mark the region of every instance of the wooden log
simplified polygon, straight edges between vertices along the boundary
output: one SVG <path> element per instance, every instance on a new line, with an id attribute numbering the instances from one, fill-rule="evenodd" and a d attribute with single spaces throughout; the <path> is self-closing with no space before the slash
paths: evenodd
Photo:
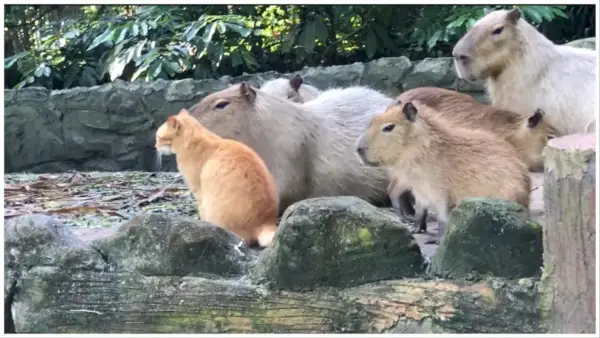
<path id="1" fill-rule="evenodd" d="M 543 321 L 548 333 L 594 333 L 596 324 L 595 290 L 596 284 L 596 197 L 595 193 L 596 169 L 596 134 L 580 134 L 562 137 L 551 140 L 544 151 L 545 162 L 544 195 L 546 222 L 543 233 L 544 255 L 544 270 L 541 286 L 542 300 L 541 304 Z"/>
<path id="2" fill-rule="evenodd" d="M 208 279 L 197 277 L 150 277 L 137 274 L 83 271 L 75 272 L 53 267 L 35 267 L 21 281 L 21 290 L 12 305 L 15 315 L 14 321 L 17 333 L 35 332 L 40 333 L 352 333 L 411 332 L 528 333 L 539 332 L 536 281 L 531 279 L 507 282 L 499 278 L 476 282 L 420 280 L 416 279 L 387 281 L 342 289 L 329 288 L 307 292 L 269 292 L 263 287 L 240 280 Z"/>

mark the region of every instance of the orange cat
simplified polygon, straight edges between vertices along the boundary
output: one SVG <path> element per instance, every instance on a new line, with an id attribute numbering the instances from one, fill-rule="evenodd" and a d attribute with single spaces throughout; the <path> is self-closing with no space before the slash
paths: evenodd
<path id="1" fill-rule="evenodd" d="M 183 108 L 178 115 L 173 115 L 157 129 L 155 147 L 160 154 L 175 154 L 178 168 L 196 200 L 200 219 L 220 226 L 236 234 L 252 246 L 257 244 L 262 247 L 269 246 L 275 233 L 279 206 L 279 196 L 274 179 L 261 158 L 249 147 L 237 141 L 221 138 L 204 127 Z"/>

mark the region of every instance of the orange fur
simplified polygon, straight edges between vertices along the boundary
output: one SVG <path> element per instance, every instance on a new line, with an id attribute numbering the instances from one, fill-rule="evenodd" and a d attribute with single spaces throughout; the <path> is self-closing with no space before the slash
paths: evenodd
<path id="1" fill-rule="evenodd" d="M 439 227 L 439 233 L 435 239 L 439 240 L 445 231 L 449 213 L 465 198 L 480 197 L 495 198 L 514 201 L 528 208 L 530 192 L 530 179 L 527 165 L 519 156 L 514 146 L 492 133 L 448 124 L 434 109 L 416 101 L 394 105 L 375 118 L 362 136 L 357 140 L 357 152 L 363 163 L 371 166 L 386 167 L 399 187 L 412 190 L 417 201 L 436 211 Z"/>
<path id="2" fill-rule="evenodd" d="M 169 116 L 166 122 L 156 132 L 156 150 L 163 154 L 175 153 L 178 168 L 185 180 L 187 185 L 197 202 L 198 213 L 201 219 L 212 223 L 231 231 L 243 239 L 250 245 L 269 246 L 275 233 L 279 206 L 279 197 L 276 185 L 272 176 L 263 161 L 251 148 L 237 141 L 219 137 L 204 127 L 184 109 L 177 115 Z"/>

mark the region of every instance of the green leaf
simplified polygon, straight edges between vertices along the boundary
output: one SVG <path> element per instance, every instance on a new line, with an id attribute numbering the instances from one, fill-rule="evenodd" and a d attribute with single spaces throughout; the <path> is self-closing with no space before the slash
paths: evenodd
<path id="1" fill-rule="evenodd" d="M 110 28 L 107 28 L 103 33 L 95 38 L 87 49 L 86 51 L 88 51 L 109 40 L 112 35 L 114 31 Z"/>
<path id="2" fill-rule="evenodd" d="M 551 8 L 553 9 L 551 10 L 555 13 L 554 14 L 563 18 L 568 19 L 569 17 L 565 14 L 563 10 L 558 7 L 565 7 L 563 6 L 555 6 Z"/>
<path id="3" fill-rule="evenodd" d="M 80 72 L 80 68 L 79 66 L 75 64 L 71 64 L 67 70 L 65 75 L 64 80 L 63 86 L 66 88 L 70 88 L 72 84 L 73 84 L 76 77 Z"/>
<path id="4" fill-rule="evenodd" d="M 315 44 L 315 39 L 316 25 L 315 21 L 310 21 L 305 23 L 303 27 L 302 32 L 300 38 L 302 44 L 308 52 L 309 51 L 313 51 Z"/>
<path id="5" fill-rule="evenodd" d="M 236 67 L 243 64 L 244 62 L 243 58 L 242 57 L 239 52 L 234 52 L 229 56 L 231 57 L 232 67 Z"/>
<path id="6" fill-rule="evenodd" d="M 137 37 L 139 33 L 139 29 L 140 27 L 138 23 L 134 23 L 131 28 L 132 31 L 131 34 L 133 37 Z"/>
<path id="7" fill-rule="evenodd" d="M 253 55 L 248 51 L 244 49 L 242 49 L 242 57 L 244 61 L 244 62 L 249 68 L 254 69 L 258 64 Z"/>
<path id="8" fill-rule="evenodd" d="M 285 53 L 289 53 L 295 44 L 296 40 L 297 30 L 292 30 L 286 37 L 282 45 L 282 51 Z"/>
<path id="9" fill-rule="evenodd" d="M 50 77 L 51 73 L 51 68 L 47 66 L 45 66 L 43 71 L 43 75 L 47 77 Z"/>
<path id="10" fill-rule="evenodd" d="M 148 33 L 148 24 L 145 22 L 141 22 L 140 27 L 141 28 L 141 32 L 140 32 L 142 36 L 146 37 Z"/>
<path id="11" fill-rule="evenodd" d="M 386 29 L 385 29 L 381 26 L 379 24 L 373 23 L 371 26 L 381 41 L 383 41 L 383 44 L 386 49 L 393 52 L 396 51 L 396 46 L 394 42 L 390 38 Z"/>
<path id="12" fill-rule="evenodd" d="M 219 34 L 225 34 L 226 30 L 226 27 L 223 22 L 219 21 L 217 22 L 216 23 Z"/>
<path id="13" fill-rule="evenodd" d="M 132 83 L 134 81 L 148 69 L 148 65 L 143 65 L 134 72 L 131 78 Z"/>
<path id="14" fill-rule="evenodd" d="M 30 84 L 34 82 L 35 81 L 35 77 L 33 76 L 28 76 L 26 80 L 28 84 Z"/>
<path id="15" fill-rule="evenodd" d="M 208 25 L 204 32 L 202 39 L 207 46 L 209 45 L 212 40 L 212 38 L 216 30 L 216 24 L 213 22 Z"/>
<path id="16" fill-rule="evenodd" d="M 185 36 L 185 40 L 189 42 L 190 41 L 196 36 L 201 27 L 196 21 L 189 26 L 187 28 L 184 32 L 183 35 Z"/>
<path id="17" fill-rule="evenodd" d="M 551 10 L 551 7 L 547 6 L 538 6 L 538 13 L 542 16 L 543 20 L 547 21 L 551 21 L 553 20 L 555 16 Z"/>
<path id="18" fill-rule="evenodd" d="M 81 74 L 81 78 L 79 81 L 80 85 L 86 86 L 88 87 L 93 86 L 99 84 L 95 75 L 95 71 L 91 68 L 89 67 L 85 67 L 82 72 Z"/>
<path id="19" fill-rule="evenodd" d="M 430 50 L 434 48 L 437 43 L 440 37 L 443 32 L 441 30 L 437 30 L 429 39 L 427 43 L 428 45 L 428 49 Z"/>
<path id="20" fill-rule="evenodd" d="M 171 77 L 175 76 L 179 71 L 179 64 L 175 62 L 171 61 L 164 61 L 162 64 L 162 66 L 166 73 Z"/>
<path id="21" fill-rule="evenodd" d="M 143 49 L 147 41 L 148 40 L 142 40 L 144 41 L 139 41 L 136 45 L 134 49 L 133 59 L 136 60 L 140 59 L 142 54 Z"/>
<path id="22" fill-rule="evenodd" d="M 215 67 L 217 68 L 219 67 L 224 55 L 224 47 L 223 43 L 219 43 L 214 54 L 216 60 L 215 61 Z"/>
<path id="23" fill-rule="evenodd" d="M 115 40 L 115 44 L 117 44 L 123 41 L 126 37 L 128 30 L 127 26 L 126 28 L 125 26 L 120 32 L 118 37 L 116 41 Z"/>
<path id="24" fill-rule="evenodd" d="M 317 20 L 313 21 L 315 22 L 315 36 L 316 40 L 322 42 L 322 43 L 326 43 L 329 33 L 324 23 L 324 19 L 320 16 L 318 16 Z"/>
<path id="25" fill-rule="evenodd" d="M 369 59 L 371 59 L 374 55 L 377 50 L 377 39 L 375 33 L 370 27 L 367 31 L 366 39 L 365 44 L 365 51 L 368 58 Z"/>
<path id="26" fill-rule="evenodd" d="M 112 62 L 109 68 L 109 72 L 110 80 L 113 81 L 123 74 L 122 73 L 127 63 L 126 60 L 126 54 L 123 54 L 116 58 L 114 62 Z"/>
<path id="27" fill-rule="evenodd" d="M 535 23 L 539 23 L 543 21 L 543 20 L 539 13 L 535 10 L 535 6 L 521 6 L 521 10 L 524 14 L 532 19 Z"/>
<path id="28" fill-rule="evenodd" d="M 243 37 L 247 37 L 251 32 L 251 30 L 241 25 L 234 23 L 225 22 L 224 25 L 228 27 L 239 34 Z"/>
<path id="29" fill-rule="evenodd" d="M 9 69 L 10 68 L 19 60 L 30 54 L 31 53 L 27 51 L 25 52 L 21 52 L 19 53 L 6 58 L 5 57 L 4 64 L 5 69 Z"/>
<path id="30" fill-rule="evenodd" d="M 45 65 L 46 64 L 42 63 L 36 69 L 34 73 L 35 77 L 40 77 L 42 76 L 44 71 Z"/>
<path id="31" fill-rule="evenodd" d="M 468 30 L 472 28 L 472 26 L 478 21 L 474 18 L 470 18 L 467 20 L 466 29 Z"/>
<path id="32" fill-rule="evenodd" d="M 158 77 L 160 73 L 162 70 L 162 62 L 161 60 L 157 58 L 152 63 L 148 71 L 148 76 L 153 79 Z"/>

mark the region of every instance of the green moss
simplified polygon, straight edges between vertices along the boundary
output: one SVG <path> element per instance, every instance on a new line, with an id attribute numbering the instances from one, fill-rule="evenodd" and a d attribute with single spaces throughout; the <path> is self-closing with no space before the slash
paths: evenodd
<path id="1" fill-rule="evenodd" d="M 373 245 L 372 236 L 369 230 L 370 229 L 364 228 L 366 227 L 361 227 L 358 234 L 358 238 L 362 246 L 369 247 Z"/>

